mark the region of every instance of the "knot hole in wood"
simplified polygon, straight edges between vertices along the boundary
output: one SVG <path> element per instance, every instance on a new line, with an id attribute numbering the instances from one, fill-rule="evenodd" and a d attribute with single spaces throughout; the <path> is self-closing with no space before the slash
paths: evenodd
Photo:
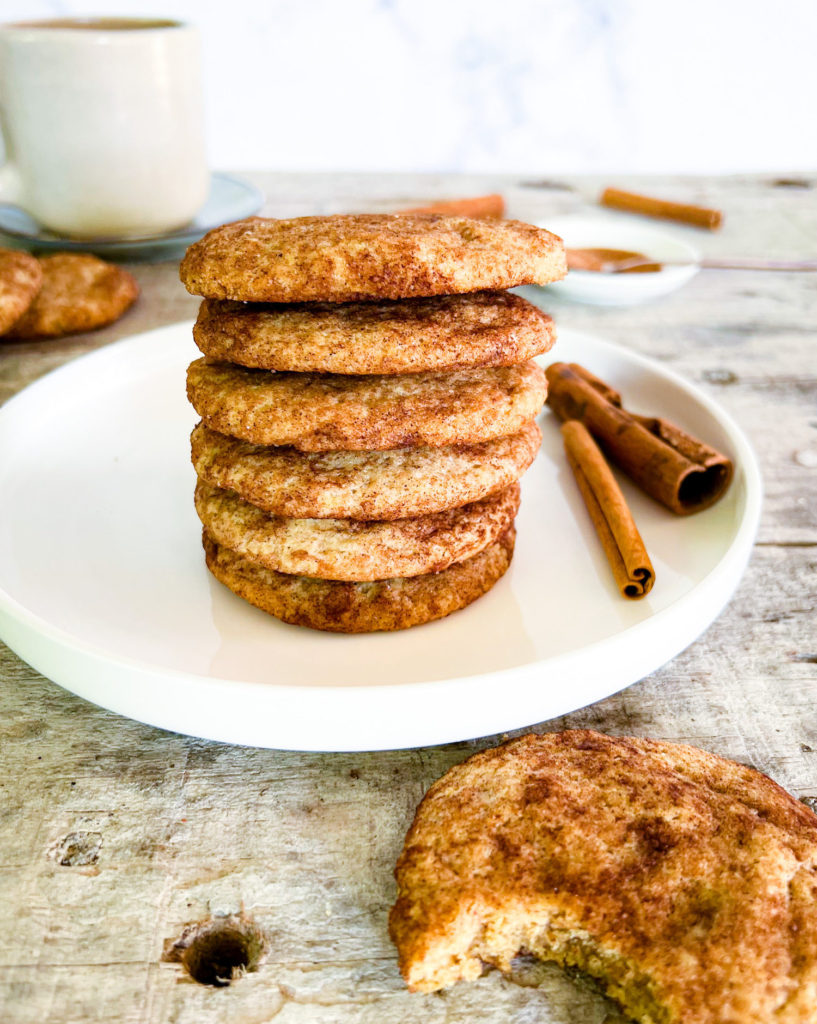
<path id="1" fill-rule="evenodd" d="M 191 978 L 201 984 L 216 987 L 225 987 L 244 975 L 257 969 L 266 946 L 264 932 L 244 915 L 210 919 L 187 927 L 178 939 L 166 942 L 162 960 L 181 963 Z"/>

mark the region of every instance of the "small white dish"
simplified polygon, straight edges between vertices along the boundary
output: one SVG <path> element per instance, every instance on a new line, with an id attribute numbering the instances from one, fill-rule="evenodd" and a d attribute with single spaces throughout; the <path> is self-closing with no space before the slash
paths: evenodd
<path id="1" fill-rule="evenodd" d="M 754 454 L 740 429 L 707 395 L 649 359 L 584 333 L 563 329 L 552 358 L 581 362 L 623 393 L 629 409 L 658 412 L 732 456 L 734 480 L 720 503 L 694 516 L 678 518 L 620 478 L 656 570 L 656 585 L 643 601 L 622 600 L 566 462 L 555 416 L 543 413 L 543 450 L 524 478 L 516 554 L 508 574 L 485 597 L 447 619 L 398 633 L 345 637 L 282 624 L 241 600 L 212 578 L 204 566 L 187 437 L 197 417 L 185 399 L 185 365 L 197 355 L 188 322 L 110 344 L 49 374 L 12 399 L 0 411 L 0 637 L 35 669 L 88 701 L 161 728 L 233 743 L 304 750 L 369 750 L 429 745 L 487 735 L 550 719 L 612 694 L 658 668 L 692 642 L 720 612 L 740 579 L 751 551 L 761 504 L 761 482 Z"/>
<path id="2" fill-rule="evenodd" d="M 685 261 L 682 266 L 667 266 L 657 272 L 610 274 L 588 271 L 570 271 L 565 279 L 547 286 L 549 291 L 566 299 L 593 305 L 616 306 L 635 305 L 674 291 L 684 285 L 697 273 L 700 254 L 695 248 L 675 235 L 634 222 L 619 215 L 596 214 L 563 216 L 540 222 L 541 226 L 562 237 L 567 248 L 610 248 L 638 252 L 658 261 Z"/>

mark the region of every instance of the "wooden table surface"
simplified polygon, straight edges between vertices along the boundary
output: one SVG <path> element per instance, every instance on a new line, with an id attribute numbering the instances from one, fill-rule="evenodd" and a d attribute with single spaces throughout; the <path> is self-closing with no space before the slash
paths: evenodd
<path id="1" fill-rule="evenodd" d="M 411 1022 L 540 1021 L 585 1024 L 619 1018 L 586 983 L 570 981 L 555 968 L 541 969 L 536 987 L 518 985 L 494 973 L 440 995 L 410 995 L 400 980 L 385 924 L 394 893 L 392 868 L 416 805 L 426 788 L 450 766 L 498 737 L 420 750 L 355 754 L 307 754 L 235 747 L 169 734 L 98 709 L 59 689 L 0 645 L 0 1018 L 6 1024 L 217 1022 Z M 817 799 L 817 334 L 817 275 L 705 271 L 679 292 L 645 306 L 608 310 L 552 301 L 556 324 L 590 330 L 658 360 L 700 386 L 735 417 L 757 449 L 766 483 L 762 523 L 748 570 L 731 604 L 701 638 L 664 668 L 608 700 L 535 728 L 585 727 L 691 743 L 763 769 L 797 796 Z M 587 179 L 523 181 L 513 177 L 249 175 L 267 192 L 267 213 L 282 216 L 355 210 L 390 210 L 436 197 L 504 191 L 511 216 L 536 219 L 581 209 L 603 182 Z M 678 228 L 710 255 L 817 256 L 817 177 L 782 180 L 771 177 L 625 179 L 616 184 L 722 208 L 726 225 L 716 234 Z M 197 300 L 185 294 L 171 262 L 133 267 L 143 289 L 139 305 L 109 329 L 67 340 L 0 344 L 0 401 L 59 364 L 120 337 L 194 316 Z M 252 958 L 264 946 L 258 969 L 219 989 L 193 979 L 172 948 L 193 941 L 187 958 L 201 976 L 230 935 L 206 933 L 213 919 L 237 926 L 236 957 Z"/>

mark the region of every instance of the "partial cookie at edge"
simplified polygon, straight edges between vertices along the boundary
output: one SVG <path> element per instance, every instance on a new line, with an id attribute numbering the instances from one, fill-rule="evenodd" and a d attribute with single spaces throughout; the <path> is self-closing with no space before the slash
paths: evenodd
<path id="1" fill-rule="evenodd" d="M 133 276 L 120 267 L 101 260 L 89 254 L 58 253 L 40 258 L 43 275 L 42 287 L 31 305 L 8 333 L 8 337 L 19 338 L 53 337 L 96 329 L 116 321 L 138 297 L 138 286 Z"/>
<path id="2" fill-rule="evenodd" d="M 0 336 L 5 335 L 30 307 L 41 287 L 43 276 L 42 268 L 37 258 L 26 253 L 16 250 L 0 248 Z"/>

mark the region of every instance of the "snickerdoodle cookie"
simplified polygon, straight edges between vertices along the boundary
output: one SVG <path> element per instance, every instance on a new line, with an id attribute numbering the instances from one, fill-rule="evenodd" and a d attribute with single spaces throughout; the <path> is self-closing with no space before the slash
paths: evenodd
<path id="1" fill-rule="evenodd" d="M 507 971 L 519 951 L 580 969 L 596 978 L 635 1021 L 652 1024 L 815 1024 L 817 1015 L 817 816 L 758 771 L 694 748 L 652 740 L 605 736 L 588 730 L 524 736 L 469 758 L 433 785 L 419 807 L 395 870 L 400 894 L 390 916 L 390 932 L 398 947 L 401 971 L 411 990 L 430 992 L 480 975 L 487 963 Z"/>
<path id="2" fill-rule="evenodd" d="M 197 346 L 209 359 L 280 371 L 321 372 L 344 374 L 392 374 L 452 370 L 483 366 L 507 366 L 527 360 L 550 349 L 556 337 L 551 318 L 534 305 L 512 293 L 494 291 L 387 302 L 264 305 L 210 300 L 203 301 L 193 333 Z"/>
<path id="3" fill-rule="evenodd" d="M 255 564 L 216 544 L 205 532 L 203 539 L 207 564 L 213 575 L 239 596 L 268 613 L 288 623 L 332 632 L 353 633 L 399 630 L 439 619 L 465 607 L 487 592 L 506 571 L 512 558 L 515 533 L 512 525 L 503 536 L 476 555 L 436 573 L 364 583 L 329 581 L 301 576 L 286 575 Z"/>
<path id="4" fill-rule="evenodd" d="M 59 253 L 39 258 L 43 274 L 42 287 L 33 302 L 9 332 L 8 337 L 21 338 L 51 337 L 97 329 L 117 320 L 135 300 L 138 294 L 138 287 L 132 275 L 123 269 L 88 254 Z"/>
<path id="5" fill-rule="evenodd" d="M 188 398 L 205 423 L 214 430 L 258 444 L 291 445 L 303 451 L 376 450 L 405 446 L 471 444 L 514 433 L 539 412 L 545 400 L 547 387 L 544 371 L 533 360 L 513 366 L 435 373 L 359 376 L 300 373 L 280 373 L 242 368 L 228 363 L 209 364 L 204 358 L 194 361 L 188 369 Z"/>
<path id="6" fill-rule="evenodd" d="M 462 507 L 424 516 L 385 521 L 367 521 L 347 519 L 314 519 L 271 516 L 230 492 L 199 481 L 195 493 L 196 510 L 207 532 L 214 541 L 246 559 L 282 573 L 315 577 L 327 580 L 370 581 L 437 572 L 478 553 L 504 533 L 514 519 L 519 506 L 520 489 L 517 482 L 499 493 Z"/>
<path id="7" fill-rule="evenodd" d="M 233 490 L 250 503 L 274 515 L 304 518 L 343 518 L 384 520 L 426 515 L 464 505 L 501 490 L 520 477 L 533 462 L 541 442 L 541 432 L 533 420 L 516 433 L 487 442 L 470 445 L 403 447 L 384 451 L 358 452 L 302 452 L 290 447 L 258 446 L 215 432 L 200 422 L 191 436 L 192 461 L 199 478 L 215 486 Z"/>
<path id="8" fill-rule="evenodd" d="M 482 220 L 431 214 L 360 214 L 278 220 L 254 217 L 215 228 L 188 249 L 179 272 L 189 292 L 209 298 L 262 302 L 351 301 L 377 299 L 396 299 L 509 288 L 524 284 L 545 284 L 565 276 L 567 264 L 561 239 L 541 228 L 514 220 Z"/>
<path id="9" fill-rule="evenodd" d="M 24 252 L 0 248 L 0 335 L 6 334 L 23 315 L 30 306 L 41 287 L 43 275 L 41 264 L 36 258 Z"/>

